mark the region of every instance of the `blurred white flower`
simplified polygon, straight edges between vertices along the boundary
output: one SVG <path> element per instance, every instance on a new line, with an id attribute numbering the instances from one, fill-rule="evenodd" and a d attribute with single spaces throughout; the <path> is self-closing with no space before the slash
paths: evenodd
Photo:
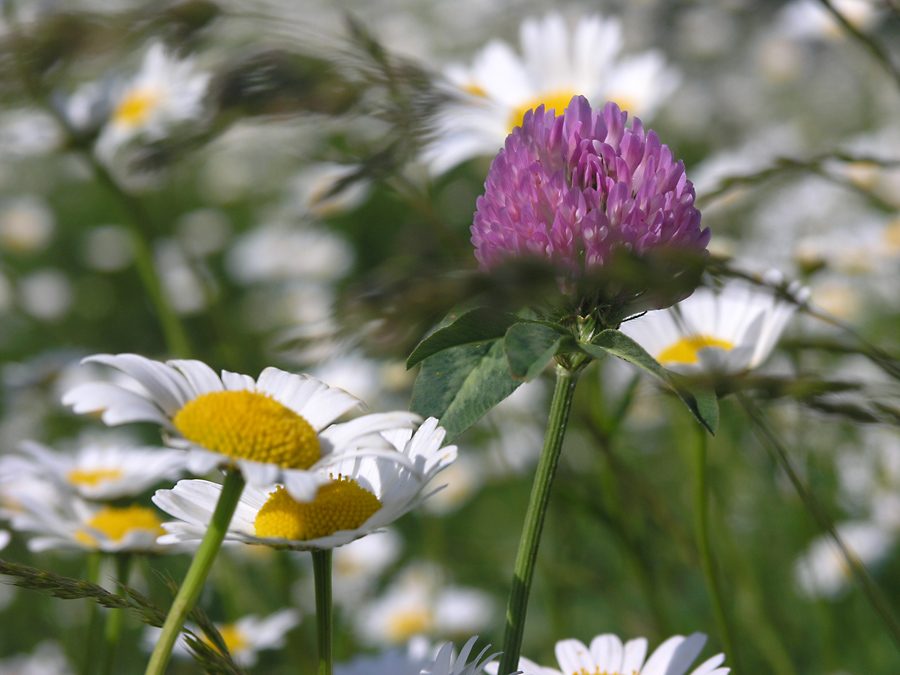
<path id="1" fill-rule="evenodd" d="M 196 73 L 193 60 L 181 60 L 167 51 L 162 43 L 153 43 L 147 50 L 140 70 L 116 98 L 109 120 L 101 132 L 96 144 L 97 155 L 107 161 L 114 155 L 118 148 L 139 136 L 151 141 L 163 138 L 172 124 L 201 118 L 204 112 L 202 100 L 205 94 L 210 77 L 209 73 Z"/>
<path id="2" fill-rule="evenodd" d="M 248 615 L 232 623 L 223 624 L 217 623 L 215 625 L 235 663 L 239 666 L 247 668 L 254 666 L 258 659 L 258 652 L 265 650 L 276 650 L 284 647 L 286 634 L 300 624 L 301 614 L 294 609 L 282 609 L 262 619 L 254 615 Z M 145 651 L 152 651 L 161 632 L 159 628 L 147 627 L 142 642 Z M 172 655 L 183 658 L 191 658 L 191 653 L 182 634 L 175 645 Z M 189 625 L 189 629 L 204 640 L 207 644 L 211 644 L 198 627 Z"/>
<path id="3" fill-rule="evenodd" d="M 186 253 L 191 257 L 200 258 L 219 252 L 227 245 L 231 235 L 231 225 L 227 215 L 223 211 L 213 208 L 199 208 L 184 214 L 179 219 L 177 225 L 178 240 Z"/>
<path id="4" fill-rule="evenodd" d="M 818 0 L 793 0 L 782 8 L 777 21 L 777 28 L 787 36 L 800 39 L 823 40 L 831 40 L 843 37 L 846 31 L 827 9 Z M 832 0 L 833 7 L 856 29 L 866 30 L 874 26 L 884 16 L 884 3 L 873 0 Z"/>
<path id="5" fill-rule="evenodd" d="M 62 319 L 70 310 L 73 300 L 74 293 L 71 282 L 64 272 L 58 269 L 42 269 L 31 273 L 19 280 L 18 285 L 19 301 L 24 311 L 33 317 L 43 321 L 52 322 Z"/>
<path id="6" fill-rule="evenodd" d="M 640 317 L 622 324 L 620 330 L 637 342 L 665 367 L 688 373 L 704 372 L 737 374 L 757 367 L 768 357 L 797 307 L 792 302 L 780 299 L 772 289 L 736 279 L 717 290 L 700 287 L 687 299 L 666 310 L 651 311 Z M 792 294 L 804 299 L 808 293 L 795 284 L 789 289 Z M 774 284 L 781 278 L 770 275 Z"/>
<path id="7" fill-rule="evenodd" d="M 4 549 L 7 545 L 11 539 L 11 535 L 9 531 L 5 530 L 0 530 L 0 550 Z"/>
<path id="8" fill-rule="evenodd" d="M 432 650 L 427 639 L 419 637 L 411 639 L 405 649 L 393 648 L 385 651 L 375 656 L 367 655 L 357 656 L 347 663 L 335 663 L 334 668 L 334 675 L 420 675 L 423 667 L 432 661 Z"/>
<path id="9" fill-rule="evenodd" d="M 418 564 L 405 569 L 391 585 L 382 596 L 359 607 L 356 619 L 357 632 L 365 643 L 375 645 L 394 645 L 403 643 L 415 636 L 446 637 L 470 634 L 488 627 L 495 612 L 494 603 L 488 594 L 476 589 L 456 586 L 444 586 L 441 570 L 433 565 Z"/>
<path id="10" fill-rule="evenodd" d="M 30 655 L 19 655 L 0 660 L 0 675 L 70 675 L 74 672 L 70 667 L 62 650 L 58 644 L 46 641 L 39 644 Z"/>
<path id="11" fill-rule="evenodd" d="M 51 243 L 55 228 L 55 218 L 53 212 L 42 198 L 32 195 L 23 195 L 4 202 L 0 208 L 0 248 L 17 253 L 32 253 L 42 251 Z"/>
<path id="12" fill-rule="evenodd" d="M 228 270 L 237 281 L 247 284 L 270 281 L 300 279 L 322 282 L 329 282 L 342 278 L 350 269 L 353 263 L 353 250 L 349 243 L 341 236 L 325 229 L 281 223 L 275 223 L 257 227 L 245 235 L 241 236 L 229 252 L 226 259 Z"/>
<path id="13" fill-rule="evenodd" d="M 804 554 L 794 564 L 794 579 L 800 591 L 808 598 L 834 598 L 851 583 L 853 575 L 836 544 L 829 535 L 821 535 L 812 541 Z M 882 561 L 893 547 L 897 535 L 878 523 L 867 521 L 849 521 L 836 524 L 838 534 L 848 549 L 866 566 L 874 565 Z"/>
<path id="14" fill-rule="evenodd" d="M 0 457 L 0 482 L 7 480 L 19 480 L 27 476 L 37 479 L 52 480 L 63 489 L 68 489 L 86 499 L 97 500 L 112 500 L 127 496 L 135 497 L 162 480 L 174 480 L 182 474 L 185 466 L 185 455 L 183 451 L 160 448 L 138 448 L 110 445 L 104 446 L 93 444 L 83 446 L 73 453 L 59 452 L 51 448 L 32 441 L 25 441 L 21 447 L 23 454 L 11 454 Z"/>
<path id="15" fill-rule="evenodd" d="M 130 265 L 133 258 L 133 237 L 124 226 L 111 224 L 95 226 L 84 233 L 82 255 L 87 265 L 93 269 L 103 272 L 115 272 L 123 269 Z"/>
<path id="16" fill-rule="evenodd" d="M 200 277 L 197 270 L 188 259 L 178 242 L 173 239 L 160 239 L 155 242 L 154 253 L 155 262 L 165 292 L 172 306 L 178 314 L 187 315 L 199 313 L 206 307 L 208 299 L 204 279 Z"/>
<path id="17" fill-rule="evenodd" d="M 331 195 L 341 180 L 350 176 L 361 168 L 357 165 L 348 165 L 322 162 L 311 166 L 298 173 L 291 181 L 289 188 L 292 202 L 299 215 L 310 215 L 321 218 L 352 210 L 362 204 L 370 192 L 370 183 L 365 180 L 355 180 L 350 184 Z"/>
<path id="18" fill-rule="evenodd" d="M 335 603 L 351 608 L 356 606 L 362 598 L 367 596 L 389 566 L 396 562 L 402 550 L 402 539 L 395 530 L 388 528 L 371 536 L 367 536 L 340 547 L 334 549 L 332 561 L 333 567 L 333 594 Z"/>
<path id="19" fill-rule="evenodd" d="M 9 159 L 46 155 L 56 149 L 62 143 L 63 135 L 59 125 L 53 117 L 45 111 L 37 109 L 21 109 L 19 110 L 10 110 L 0 113 L 0 156 Z"/>
<path id="20" fill-rule="evenodd" d="M 607 100 L 616 101 L 621 109 L 644 119 L 651 118 L 665 98 L 677 87 L 680 77 L 667 63 L 662 53 L 655 50 L 622 58 L 622 28 L 618 19 L 592 16 L 580 18 L 571 34 L 562 16 L 553 13 L 541 19 L 527 18 L 520 27 L 521 58 L 506 42 L 493 40 L 477 55 L 471 68 L 456 65 L 448 68 L 446 74 L 452 99 L 438 116 L 434 140 L 426 149 L 423 157 L 433 174 L 438 175 L 473 157 L 495 155 L 513 128 L 521 124 L 525 112 L 541 105 L 561 112 L 575 94 L 583 95 L 598 105 Z"/>

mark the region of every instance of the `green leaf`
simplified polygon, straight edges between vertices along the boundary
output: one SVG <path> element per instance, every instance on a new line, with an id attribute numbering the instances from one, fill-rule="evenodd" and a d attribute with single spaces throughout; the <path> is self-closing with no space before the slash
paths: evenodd
<path id="1" fill-rule="evenodd" d="M 522 378 L 527 382 L 537 377 L 557 354 L 577 349 L 577 344 L 573 336 L 562 327 L 542 322 L 533 322 L 529 321 L 515 324 L 509 327 L 504 340 L 504 348 L 513 377 Z"/>
<path id="2" fill-rule="evenodd" d="M 523 381 L 512 378 L 502 341 L 497 340 L 489 344 L 473 345 L 462 345 L 443 350 L 425 360 L 414 387 L 410 409 L 424 417 L 435 416 L 447 432 L 447 441 L 451 440 L 467 429 L 498 403 L 511 394 Z"/>
<path id="3" fill-rule="evenodd" d="M 447 349 L 462 345 L 480 344 L 503 338 L 509 327 L 523 319 L 512 314 L 487 308 L 475 308 L 463 314 L 447 325 L 437 330 L 419 343 L 408 359 L 407 364 L 408 369 L 429 357 Z"/>
<path id="4" fill-rule="evenodd" d="M 672 388 L 687 406 L 698 420 L 711 434 L 715 434 L 718 424 L 718 404 L 715 393 L 707 388 L 703 388 L 696 391 L 689 389 L 684 378 L 676 378 L 648 353 L 636 342 L 618 330 L 609 329 L 601 332 L 593 339 L 592 344 L 579 344 L 579 348 L 598 359 L 605 351 L 634 364 L 653 375 Z"/>

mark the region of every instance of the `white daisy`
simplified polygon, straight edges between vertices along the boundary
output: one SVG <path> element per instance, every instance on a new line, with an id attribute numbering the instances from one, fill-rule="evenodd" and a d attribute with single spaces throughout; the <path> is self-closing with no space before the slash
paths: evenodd
<path id="1" fill-rule="evenodd" d="M 477 639 L 477 635 L 468 640 L 463 647 L 459 655 L 454 662 L 453 653 L 453 643 L 447 643 L 441 648 L 433 662 L 426 664 L 422 669 L 420 675 L 477 675 L 485 670 L 486 666 L 491 663 L 498 654 L 497 653 L 484 657 L 485 653 L 491 646 L 487 646 L 469 662 L 469 656 Z"/>
<path id="2" fill-rule="evenodd" d="M 584 673 L 603 673 L 607 675 L 684 675 L 705 646 L 706 636 L 701 633 L 695 633 L 687 637 L 676 635 L 663 642 L 645 661 L 648 644 L 646 638 L 639 638 L 623 643 L 617 636 L 610 634 L 597 635 L 591 642 L 590 647 L 575 639 L 568 639 L 556 643 L 555 652 L 562 675 L 580 675 Z M 730 672 L 730 668 L 720 666 L 726 657 L 721 653 L 705 661 L 692 671 L 690 675 L 725 675 Z"/>
<path id="3" fill-rule="evenodd" d="M 21 494 L 17 496 L 19 509 L 10 515 L 10 526 L 15 530 L 40 535 L 28 540 L 28 548 L 35 552 L 56 549 L 72 548 L 85 550 L 109 552 L 157 552 L 172 551 L 172 547 L 157 543 L 157 538 L 163 534 L 162 521 L 155 509 L 136 504 L 121 506 L 92 504 L 76 497 L 46 501 L 37 495 Z"/>
<path id="4" fill-rule="evenodd" d="M 8 455 L 0 458 L 0 482 L 29 476 L 40 479 L 50 480 L 73 491 L 82 497 L 93 500 L 112 500 L 127 496 L 137 496 L 160 481 L 177 479 L 184 470 L 186 455 L 183 451 L 158 448 L 130 448 L 92 444 L 86 445 L 73 454 L 62 453 L 32 441 L 25 441 L 20 445 L 25 455 Z"/>
<path id="5" fill-rule="evenodd" d="M 401 463 L 383 456 L 361 455 L 332 463 L 328 468 L 303 475 L 313 480 L 317 489 L 312 499 L 301 502 L 296 500 L 280 485 L 265 489 L 249 486 L 243 491 L 225 540 L 299 550 L 326 549 L 338 547 L 383 528 L 416 506 L 429 496 L 418 497 L 419 493 L 432 477 L 455 459 L 456 446 L 440 447 L 446 432 L 430 417 L 414 434 L 408 429 L 383 432 L 383 437 L 409 461 Z M 165 543 L 198 540 L 204 536 L 221 492 L 221 485 L 201 480 L 182 480 L 171 490 L 159 490 L 152 499 L 160 508 L 180 520 L 163 524 L 168 534 L 160 539 Z M 292 471 L 285 475 L 290 480 Z"/>
<path id="6" fill-rule="evenodd" d="M 272 367 L 265 369 L 256 381 L 250 376 L 223 371 L 221 377 L 202 361 L 176 360 L 163 363 L 132 354 L 90 356 L 83 361 L 107 364 L 132 377 L 141 389 L 131 389 L 117 383 L 93 382 L 80 385 L 64 395 L 62 402 L 78 413 L 102 412 L 101 418 L 108 426 L 140 421 L 153 422 L 162 425 L 167 444 L 188 451 L 187 468 L 195 474 L 204 474 L 217 467 L 237 466 L 250 484 L 267 487 L 282 481 L 295 499 L 310 501 L 326 480 L 305 474 L 305 470 L 318 470 L 338 464 L 344 455 L 358 451 L 388 457 L 397 462 L 407 461 L 379 432 L 412 426 L 419 418 L 412 413 L 397 412 L 366 415 L 338 425 L 331 422 L 362 403 L 353 396 L 307 376 L 288 373 Z"/>
<path id="7" fill-rule="evenodd" d="M 152 141 L 164 137 L 169 127 L 176 123 L 197 119 L 203 114 L 202 97 L 206 94 L 210 73 L 195 73 L 193 60 L 181 60 L 169 53 L 161 43 L 154 43 L 147 50 L 140 70 L 131 82 L 124 87 L 114 103 L 112 112 L 97 141 L 96 149 L 98 156 L 108 159 L 124 144 L 139 136 Z"/>
<path id="8" fill-rule="evenodd" d="M 286 634 L 296 627 L 300 622 L 301 616 L 299 612 L 293 609 L 282 609 L 261 620 L 255 615 L 246 616 L 232 623 L 215 625 L 236 665 L 247 668 L 252 667 L 258 660 L 258 651 L 280 649 L 284 647 Z M 144 635 L 143 646 L 148 651 L 153 651 L 162 629 L 149 627 Z M 183 634 L 179 638 L 173 650 L 173 655 L 180 657 L 190 657 L 191 653 Z M 195 635 L 202 636 L 202 631 L 195 627 L 188 626 Z"/>
<path id="9" fill-rule="evenodd" d="M 390 649 L 374 656 L 368 655 L 357 656 L 352 660 L 346 663 L 338 663 L 334 665 L 334 675 L 420 675 L 422 668 L 433 661 L 433 652 L 427 640 L 421 637 L 411 639 L 405 649 Z"/>
<path id="10" fill-rule="evenodd" d="M 717 290 L 700 287 L 688 298 L 668 309 L 653 311 L 621 325 L 620 330 L 637 342 L 664 366 L 673 370 L 690 374 L 703 372 L 737 374 L 757 367 L 768 357 L 797 306 L 791 302 L 780 299 L 773 290 L 741 280 L 734 280 Z M 807 291 L 794 284 L 787 290 L 802 301 L 809 295 Z M 773 284 L 778 280 L 772 275 L 770 279 Z"/>
<path id="11" fill-rule="evenodd" d="M 494 604 L 489 595 L 477 589 L 450 585 L 445 583 L 440 569 L 433 565 L 415 564 L 404 570 L 382 596 L 361 606 L 357 614 L 357 630 L 362 640 L 370 645 L 401 644 L 416 636 L 446 637 L 470 634 L 488 627 L 495 612 Z"/>
<path id="12" fill-rule="evenodd" d="M 5 530 L 0 530 L 0 550 L 4 549 L 8 544 L 11 539 L 11 535 L 9 531 Z"/>
<path id="13" fill-rule="evenodd" d="M 650 117 L 678 84 L 679 75 L 667 66 L 664 55 L 654 50 L 621 59 L 622 29 L 618 19 L 595 16 L 582 18 L 571 35 L 561 15 L 550 14 L 541 20 L 527 18 L 520 27 L 521 57 L 506 42 L 494 41 L 488 44 L 476 58 L 471 68 L 456 66 L 448 68 L 446 73 L 453 99 L 438 116 L 434 142 L 425 150 L 424 159 L 434 175 L 438 175 L 473 157 L 495 155 L 513 128 L 521 124 L 525 112 L 542 104 L 560 112 L 574 95 L 583 95 L 592 101 L 615 100 L 623 110 L 643 118 Z"/>
<path id="14" fill-rule="evenodd" d="M 834 598 L 847 588 L 853 579 L 853 574 L 836 544 L 829 535 L 822 535 L 813 540 L 806 551 L 794 564 L 794 579 L 801 592 L 808 598 Z M 882 561 L 890 552 L 896 541 L 896 533 L 876 522 L 860 521 L 849 521 L 837 524 L 836 529 L 843 542 L 864 565 L 873 565 Z"/>

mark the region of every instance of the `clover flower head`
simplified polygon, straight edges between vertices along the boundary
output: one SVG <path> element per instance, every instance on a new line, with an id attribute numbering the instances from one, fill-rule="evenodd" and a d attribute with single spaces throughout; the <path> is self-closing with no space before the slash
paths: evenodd
<path id="1" fill-rule="evenodd" d="M 700 229 L 701 214 L 694 206 L 695 193 L 682 164 L 652 130 L 645 131 L 639 119 L 634 118 L 630 128 L 626 127 L 627 115 L 612 101 L 596 112 L 584 96 L 573 97 L 562 115 L 541 106 L 525 114 L 522 125 L 513 130 L 492 163 L 485 185 L 485 194 L 478 198 L 471 239 L 481 271 L 489 271 L 510 258 L 528 257 L 549 260 L 574 278 L 599 269 L 620 248 L 641 255 L 660 248 L 677 248 L 692 252 L 704 252 L 711 236 L 708 228 Z"/>

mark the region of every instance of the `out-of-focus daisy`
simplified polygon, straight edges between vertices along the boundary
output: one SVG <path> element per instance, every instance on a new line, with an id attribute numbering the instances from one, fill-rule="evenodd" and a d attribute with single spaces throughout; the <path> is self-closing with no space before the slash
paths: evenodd
<path id="1" fill-rule="evenodd" d="M 174 480 L 183 472 L 186 457 L 184 452 L 159 448 L 125 448 L 117 446 L 86 445 L 73 454 L 62 453 L 32 441 L 22 442 L 23 455 L 8 455 L 0 458 L 0 481 L 18 479 L 27 476 L 52 480 L 85 498 L 95 500 L 112 500 L 127 496 L 136 496 L 163 480 Z"/>
<path id="2" fill-rule="evenodd" d="M 469 658 L 477 638 L 476 635 L 467 641 L 460 652 L 458 657 L 454 660 L 452 643 L 447 643 L 441 648 L 433 662 L 427 664 L 422 668 L 421 675 L 477 675 L 485 670 L 486 666 L 491 663 L 498 654 L 484 655 L 490 648 L 490 644 L 469 662 Z"/>
<path id="3" fill-rule="evenodd" d="M 833 598 L 843 591 L 851 582 L 853 574 L 836 544 L 830 536 L 823 535 L 814 539 L 807 550 L 796 562 L 794 568 L 794 577 L 798 587 L 804 595 L 810 598 Z M 879 523 L 866 521 L 852 521 L 837 524 L 836 528 L 839 536 L 852 553 L 865 565 L 876 565 L 888 555 L 896 540 L 896 533 Z"/>
<path id="4" fill-rule="evenodd" d="M 167 51 L 161 43 L 154 43 L 147 50 L 140 71 L 122 90 L 116 98 L 110 117 L 100 134 L 96 146 L 97 155 L 108 160 L 120 146 L 139 136 L 151 141 L 164 137 L 169 127 L 177 123 L 197 119 L 203 114 L 202 100 L 206 92 L 210 77 L 209 73 L 196 73 L 193 60 L 181 60 Z"/>
<path id="5" fill-rule="evenodd" d="M 90 356 L 83 361 L 110 365 L 135 379 L 135 389 L 108 382 L 90 382 L 74 388 L 62 398 L 77 413 L 102 412 L 102 419 L 108 426 L 147 420 L 162 425 L 168 446 L 188 450 L 187 468 L 195 474 L 204 474 L 217 467 L 237 466 L 251 485 L 267 486 L 283 481 L 293 498 L 310 501 L 327 478 L 314 477 L 306 471 L 340 464 L 343 455 L 366 445 L 364 452 L 404 460 L 378 432 L 412 426 L 419 416 L 404 412 L 369 414 L 339 425 L 332 422 L 361 403 L 358 398 L 310 377 L 288 373 L 272 367 L 265 369 L 257 379 L 223 370 L 220 378 L 208 365 L 196 360 L 174 360 L 163 363 L 132 354 Z"/>
<path id="6" fill-rule="evenodd" d="M 249 486 L 243 492 L 226 536 L 226 540 L 298 550 L 328 549 L 343 545 L 384 527 L 415 507 L 430 495 L 419 498 L 419 492 L 437 472 L 452 462 L 456 455 L 456 446 L 440 447 L 446 432 L 430 417 L 414 434 L 408 429 L 383 432 L 383 437 L 409 461 L 402 464 L 389 457 L 364 455 L 344 459 L 314 473 L 317 489 L 312 500 L 297 502 L 282 486 L 266 489 Z M 163 524 L 169 534 L 160 540 L 165 543 L 198 540 L 204 536 L 221 492 L 221 486 L 207 481 L 183 480 L 171 490 L 159 490 L 152 499 L 157 506 L 180 520 Z"/>
<path id="7" fill-rule="evenodd" d="M 11 539 L 11 535 L 9 531 L 5 530 L 0 530 L 0 550 L 4 549 L 8 544 Z"/>
<path id="8" fill-rule="evenodd" d="M 778 298 L 773 290 L 741 280 L 734 280 L 717 290 L 703 287 L 696 290 L 689 298 L 666 310 L 652 311 L 638 318 L 622 324 L 621 331 L 635 340 L 665 367 L 684 373 L 740 373 L 757 367 L 768 357 L 796 308 L 792 302 Z M 801 300 L 806 298 L 807 292 L 795 284 L 788 290 Z"/>
<path id="9" fill-rule="evenodd" d="M 397 560 L 402 548 L 402 539 L 394 529 L 387 529 L 374 536 L 367 536 L 334 550 L 332 562 L 334 583 L 333 593 L 335 604 L 356 607 L 361 599 L 370 594 L 371 590 L 385 570 Z"/>
<path id="10" fill-rule="evenodd" d="M 374 656 L 368 655 L 358 656 L 346 663 L 339 663 L 334 665 L 334 675 L 420 675 L 423 668 L 433 662 L 431 648 L 427 639 L 421 638 L 415 638 L 410 640 L 405 650 L 393 648 Z"/>
<path id="11" fill-rule="evenodd" d="M 524 113 L 541 105 L 561 113 L 574 95 L 583 95 L 593 101 L 614 101 L 624 110 L 643 119 L 651 118 L 659 106 L 678 84 L 679 75 L 667 66 L 664 56 L 656 50 L 621 58 L 622 30 L 619 19 L 594 16 L 581 18 L 572 34 L 559 14 L 550 14 L 542 19 L 526 19 L 520 27 L 521 57 L 506 43 L 499 41 L 490 42 L 476 58 L 471 68 L 456 66 L 448 68 L 446 75 L 453 88 L 451 94 L 454 98 L 439 115 L 433 143 L 425 150 L 424 159 L 436 176 L 472 157 L 495 155 L 513 128 L 522 124 Z"/>
<path id="12" fill-rule="evenodd" d="M 157 538 L 164 534 L 161 518 L 155 509 L 136 504 L 125 506 L 100 505 L 90 504 L 76 497 L 48 504 L 42 499 L 23 494 L 18 496 L 20 510 L 10 516 L 10 526 L 15 530 L 40 535 L 27 541 L 29 549 L 36 552 L 53 549 L 66 548 L 110 552 L 161 552 L 170 547 L 157 543 Z"/>
<path id="13" fill-rule="evenodd" d="M 299 624 L 301 617 L 299 612 L 293 609 L 283 609 L 261 619 L 254 615 L 246 616 L 232 623 L 215 625 L 221 636 L 229 653 L 238 666 L 250 668 L 258 661 L 258 651 L 280 649 L 284 647 L 286 634 Z M 152 651 L 161 632 L 159 628 L 148 628 L 144 635 L 143 644 L 146 651 Z M 183 634 L 176 643 L 172 654 L 181 657 L 190 657 L 190 651 Z M 190 630 L 197 635 L 204 635 L 197 627 L 189 626 Z"/>
<path id="14" fill-rule="evenodd" d="M 843 37 L 846 31 L 834 17 L 821 3 L 814 0 L 794 0 L 782 8 L 779 16 L 778 27 L 785 35 L 795 38 L 818 40 L 831 40 Z M 883 15 L 884 3 L 867 0 L 832 0 L 833 7 L 855 28 L 863 30 L 871 28 Z"/>
<path id="15" fill-rule="evenodd" d="M 538 666 L 524 659 L 520 666 L 527 675 L 546 675 L 562 673 L 562 675 L 580 675 L 584 673 L 603 673 L 607 675 L 685 675 L 705 645 L 707 637 L 701 633 L 695 633 L 687 637 L 674 636 L 665 641 L 647 658 L 648 641 L 644 638 L 637 638 L 624 643 L 614 634 L 597 635 L 591 642 L 589 647 L 575 639 L 562 640 L 556 644 L 555 651 L 560 671 Z M 690 675 L 728 675 L 730 668 L 721 666 L 726 656 L 721 653 L 705 661 L 692 671 Z"/>
<path id="16" fill-rule="evenodd" d="M 384 595 L 360 607 L 357 616 L 357 630 L 362 640 L 371 645 L 401 644 L 416 636 L 444 637 L 464 635 L 482 630 L 489 625 L 495 610 L 492 600 L 487 594 L 477 589 L 445 585 L 440 570 L 431 565 L 415 565 L 406 569 L 388 589 Z"/>
<path id="17" fill-rule="evenodd" d="M 47 641 L 39 644 L 30 655 L 18 655 L 0 660 L 0 675 L 69 675 L 74 672 L 70 667 L 59 644 Z"/>

